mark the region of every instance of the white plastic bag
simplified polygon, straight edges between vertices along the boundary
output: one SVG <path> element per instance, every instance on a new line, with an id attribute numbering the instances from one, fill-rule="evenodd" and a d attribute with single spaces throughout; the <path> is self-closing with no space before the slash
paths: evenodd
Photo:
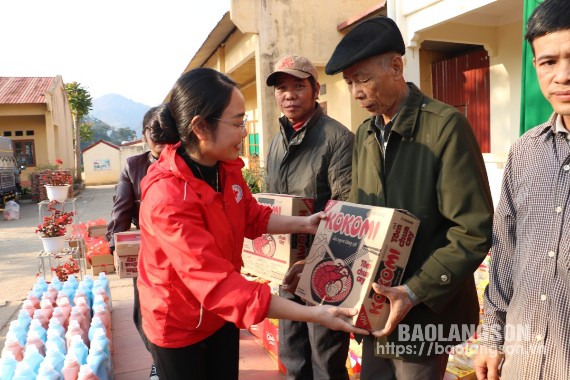
<path id="1" fill-rule="evenodd" d="M 7 220 L 16 220 L 20 218 L 20 205 L 16 202 L 12 200 L 11 200 L 6 203 L 4 210 L 4 219 Z"/>

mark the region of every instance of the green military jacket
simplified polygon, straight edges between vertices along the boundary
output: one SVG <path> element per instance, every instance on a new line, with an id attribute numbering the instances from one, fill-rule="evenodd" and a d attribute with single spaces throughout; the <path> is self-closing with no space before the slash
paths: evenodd
<path id="1" fill-rule="evenodd" d="M 462 339 L 450 329 L 454 323 L 460 332 L 464 325 L 478 324 L 480 311 L 473 274 L 489 251 L 491 240 L 493 205 L 482 155 L 473 131 L 465 117 L 453 107 L 425 96 L 416 86 L 410 83 L 409 96 L 396 118 L 387 144 L 385 161 L 382 156 L 376 135 L 378 131 L 373 118 L 367 120 L 357 129 L 352 167 L 352 185 L 349 202 L 408 210 L 420 219 L 420 225 L 402 282 L 406 284 L 422 303 L 412 308 L 400 325 L 408 325 L 410 332 L 420 328 L 423 334 L 434 325 L 440 332 L 437 337 L 424 336 L 424 347 L 420 351 L 421 341 L 410 341 L 408 336 L 401 335 L 398 328 L 388 337 L 378 343 L 392 342 L 406 346 L 406 353 L 398 357 L 409 359 L 435 354 L 434 350 L 428 351 L 427 343 L 458 344 Z M 396 355 L 376 353 L 380 356 L 393 357 Z"/>

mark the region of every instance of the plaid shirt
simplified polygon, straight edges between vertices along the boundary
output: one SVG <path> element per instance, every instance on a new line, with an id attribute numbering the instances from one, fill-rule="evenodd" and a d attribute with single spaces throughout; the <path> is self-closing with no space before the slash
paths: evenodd
<path id="1" fill-rule="evenodd" d="M 511 148 L 504 174 L 501 197 L 495 215 L 493 231 L 493 245 L 491 250 L 490 281 L 484 296 L 484 322 L 480 344 L 504 350 L 505 356 L 501 379 L 568 379 L 570 375 L 570 265 L 570 143 L 568 134 L 556 132 L 557 115 L 553 114 L 547 122 L 534 128 L 523 135 Z"/>

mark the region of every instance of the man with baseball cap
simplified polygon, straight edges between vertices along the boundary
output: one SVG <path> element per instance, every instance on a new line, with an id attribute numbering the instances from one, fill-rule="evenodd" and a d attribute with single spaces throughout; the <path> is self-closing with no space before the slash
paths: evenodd
<path id="1" fill-rule="evenodd" d="M 339 122 L 326 115 L 317 101 L 320 87 L 316 68 L 307 58 L 289 54 L 278 61 L 273 72 L 267 77 L 266 84 L 274 87 L 275 100 L 283 115 L 279 120 L 280 131 L 271 141 L 266 162 L 267 175 L 266 182 L 268 192 L 314 198 L 314 212 L 323 211 L 328 199 L 346 200 L 350 189 L 352 152 L 355 135 Z M 287 379 L 306 380 L 318 379 L 349 380 L 346 365 L 349 343 L 349 333 L 330 330 L 318 324 L 279 320 L 279 356 L 287 371 Z M 294 265 L 285 277 L 280 293 L 283 297 L 303 303 L 294 293 L 303 262 Z"/>
<path id="2" fill-rule="evenodd" d="M 374 284 L 374 290 L 389 300 L 390 313 L 385 327 L 372 336 L 363 338 L 362 380 L 395 379 L 441 379 L 444 375 L 450 347 L 469 338 L 479 321 L 479 308 L 473 275 L 490 248 L 493 207 L 482 154 L 473 132 L 466 118 L 453 107 L 427 97 L 413 83 L 406 83 L 403 75 L 405 47 L 401 33 L 393 20 L 384 16 L 367 20 L 356 26 L 338 44 L 325 68 L 326 73 L 330 75 L 341 72 L 351 94 L 372 116 L 358 127 L 353 155 L 352 184 L 349 202 L 407 210 L 420 219 L 420 226 L 400 286 L 390 287 Z"/>

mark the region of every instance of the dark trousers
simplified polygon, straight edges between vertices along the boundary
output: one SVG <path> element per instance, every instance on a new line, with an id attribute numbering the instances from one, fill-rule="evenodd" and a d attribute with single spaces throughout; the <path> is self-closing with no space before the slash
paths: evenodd
<path id="1" fill-rule="evenodd" d="M 424 358 L 422 360 L 413 362 L 379 357 L 374 356 L 374 336 L 364 336 L 362 343 L 362 355 L 361 380 L 415 380 L 419 379 L 432 380 L 441 380 L 445 374 L 447 362 L 449 355 L 445 353 Z"/>
<path id="2" fill-rule="evenodd" d="M 319 324 L 283 320 L 279 320 L 279 356 L 287 371 L 287 380 L 348 380 L 349 378 L 346 366 L 350 335 L 345 332 L 331 330 Z M 280 295 L 297 303 L 304 304 L 301 298 L 280 289 Z"/>
<path id="3" fill-rule="evenodd" d="M 133 316 L 133 321 L 142 339 L 144 344 L 148 351 L 150 351 L 150 348 L 148 340 L 143 330 L 142 325 L 142 318 L 140 309 L 140 305 L 139 294 L 137 284 L 137 277 L 134 277 L 133 280 L 134 293 Z"/>
<path id="4" fill-rule="evenodd" d="M 157 346 L 149 341 L 150 351 L 158 371 L 159 379 L 164 380 L 237 380 L 239 371 L 239 329 L 232 323 L 228 322 L 212 335 L 200 342 L 186 347 L 178 348 L 165 348 Z"/>

